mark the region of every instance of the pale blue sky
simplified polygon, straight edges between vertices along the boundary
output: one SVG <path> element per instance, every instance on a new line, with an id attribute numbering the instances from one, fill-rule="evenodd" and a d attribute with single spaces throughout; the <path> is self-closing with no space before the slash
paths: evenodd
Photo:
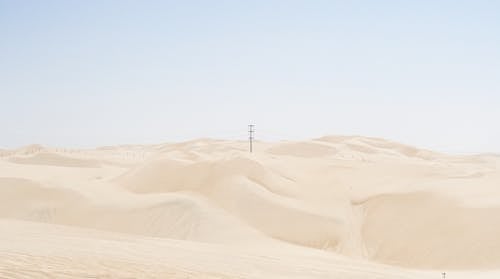
<path id="1" fill-rule="evenodd" d="M 205 137 L 245 139 L 247 123 L 256 123 L 257 137 L 265 140 L 314 138 L 327 134 L 354 134 L 387 138 L 418 146 L 452 152 L 500 152 L 500 129 L 497 122 L 500 118 L 500 1 L 183 1 L 0 1 L 0 147 L 15 147 L 31 143 L 75 147 L 128 143 L 155 143 Z"/>

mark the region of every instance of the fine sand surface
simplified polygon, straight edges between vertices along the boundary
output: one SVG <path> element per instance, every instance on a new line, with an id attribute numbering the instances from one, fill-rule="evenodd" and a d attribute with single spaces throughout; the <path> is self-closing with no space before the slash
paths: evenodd
<path id="1" fill-rule="evenodd" d="M 500 156 L 493 154 L 467 155 L 447 155 L 376 138 L 330 136 L 307 141 L 260 142 L 254 143 L 254 153 L 247 152 L 247 142 L 205 139 L 173 144 L 112 146 L 80 150 L 33 145 L 13 150 L 0 150 L 0 278 L 392 278 L 441 278 L 441 272 L 447 272 L 446 278 L 500 278 Z"/>

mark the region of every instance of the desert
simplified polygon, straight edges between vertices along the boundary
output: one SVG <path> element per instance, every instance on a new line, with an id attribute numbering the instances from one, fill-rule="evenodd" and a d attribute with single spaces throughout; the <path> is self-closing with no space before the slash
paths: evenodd
<path id="1" fill-rule="evenodd" d="M 328 136 L 305 141 L 254 142 L 254 151 L 250 154 L 247 141 L 203 139 L 177 143 L 111 146 L 92 149 L 67 149 L 34 145 L 2 151 L 0 161 L 0 278 L 342 278 L 441 278 L 443 272 L 450 278 L 496 278 L 500 273 L 500 202 L 496 199 L 500 177 L 500 156 L 494 154 L 450 155 L 417 148 L 383 139 L 357 136 Z"/>

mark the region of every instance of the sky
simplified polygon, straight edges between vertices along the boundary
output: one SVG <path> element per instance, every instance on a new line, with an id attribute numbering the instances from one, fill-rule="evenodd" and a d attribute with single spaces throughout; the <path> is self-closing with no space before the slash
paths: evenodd
<path id="1" fill-rule="evenodd" d="M 247 139 L 247 124 L 254 124 L 258 140 L 303 140 L 328 135 L 356 135 L 380 137 L 439 151 L 460 153 L 483 152 L 500 152 L 500 51 L 500 1 L 423 0 L 419 1 L 334 1 L 217 1 L 56 1 L 0 0 L 0 148 L 12 148 L 34 143 L 63 147 L 88 147 L 104 145 L 173 142 L 198 138 Z"/>

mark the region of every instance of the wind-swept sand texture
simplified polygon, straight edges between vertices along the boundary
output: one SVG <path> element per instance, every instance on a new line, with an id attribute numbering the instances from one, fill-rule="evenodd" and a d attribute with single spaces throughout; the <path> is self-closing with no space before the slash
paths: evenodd
<path id="1" fill-rule="evenodd" d="M 255 153 L 248 153 L 246 142 L 203 139 L 181 143 L 144 146 L 132 145 L 80 150 L 46 147 L 34 145 L 14 150 L 0 150 L 0 278 L 441 278 L 441 271 L 447 271 L 447 278 L 500 278 L 500 157 L 494 154 L 451 156 L 375 138 L 330 136 L 303 142 L 255 143 Z"/>

